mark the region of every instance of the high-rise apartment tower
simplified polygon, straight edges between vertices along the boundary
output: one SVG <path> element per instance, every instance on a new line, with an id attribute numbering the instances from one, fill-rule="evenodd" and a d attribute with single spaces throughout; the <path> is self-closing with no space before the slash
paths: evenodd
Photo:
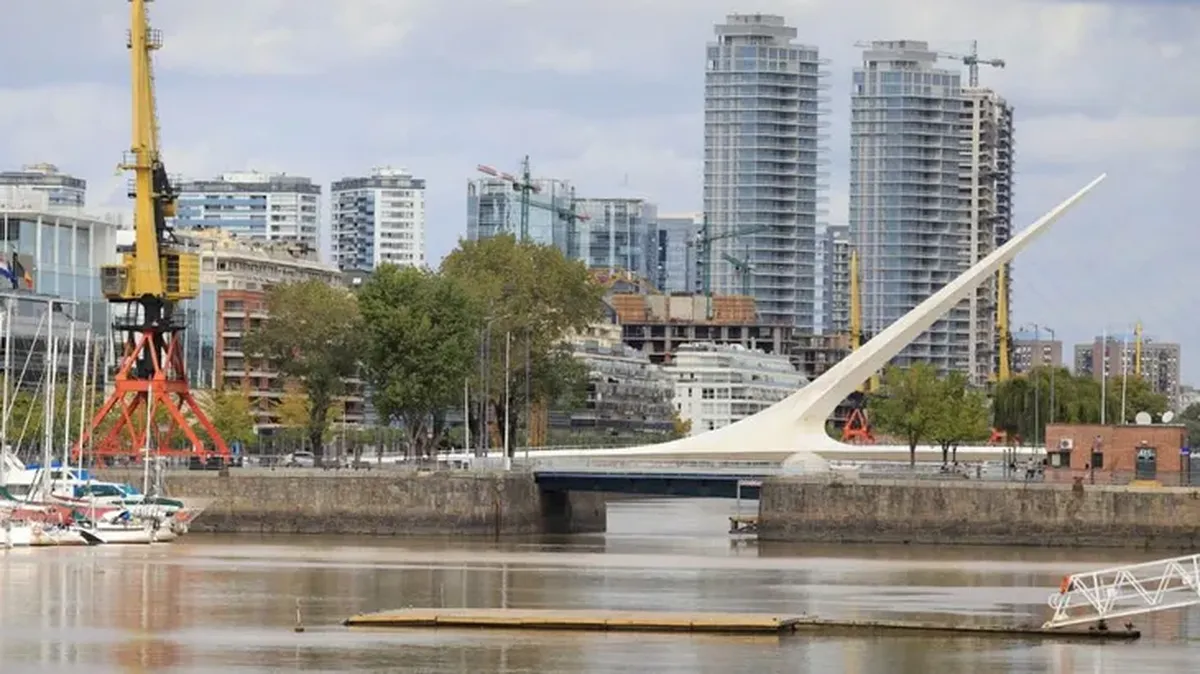
<path id="1" fill-rule="evenodd" d="M 713 292 L 740 294 L 745 286 L 755 299 L 761 322 L 792 325 L 815 332 L 817 228 L 825 177 L 819 162 L 824 149 L 821 135 L 823 63 L 816 47 L 794 43 L 798 30 L 787 25 L 781 16 L 758 14 L 733 14 L 715 28 L 716 39 L 707 45 L 705 87 L 704 212 L 710 237 L 724 237 L 712 241 L 710 279 Z M 746 262 L 750 270 L 748 280 L 730 258 Z M 756 232 L 746 236 L 730 236 L 748 230 Z"/>

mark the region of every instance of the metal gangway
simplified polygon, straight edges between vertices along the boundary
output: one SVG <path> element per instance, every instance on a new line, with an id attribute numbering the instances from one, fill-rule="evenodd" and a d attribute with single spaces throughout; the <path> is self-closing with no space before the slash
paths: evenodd
<path id="1" fill-rule="evenodd" d="M 1190 555 L 1069 575 L 1063 579 L 1059 592 L 1050 596 L 1047 604 L 1055 611 L 1042 628 L 1050 629 L 1095 622 L 1100 629 L 1108 629 L 1107 620 L 1193 606 L 1200 604 L 1200 554 Z"/>

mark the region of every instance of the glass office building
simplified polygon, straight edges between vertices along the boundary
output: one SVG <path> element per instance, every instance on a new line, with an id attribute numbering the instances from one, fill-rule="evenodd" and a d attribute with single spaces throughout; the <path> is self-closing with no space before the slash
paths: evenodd
<path id="1" fill-rule="evenodd" d="M 499 179 L 485 178 L 468 182 L 467 200 L 467 239 L 475 241 L 505 234 L 520 238 L 523 213 L 523 195 L 513 188 L 511 183 Z M 532 181 L 539 189 L 528 196 L 529 206 L 526 218 L 529 237 L 533 242 L 557 247 L 567 256 L 577 249 L 578 232 L 571 219 L 572 205 L 575 200 L 574 188 L 567 181 L 554 179 L 540 179 Z"/>
<path id="2" fill-rule="evenodd" d="M 652 283 L 657 279 L 658 243 L 657 206 L 640 199 L 606 198 L 602 199 L 580 199 L 577 205 L 578 211 L 587 217 L 580 224 L 578 245 L 568 249 L 568 256 L 583 260 L 591 268 L 629 271 Z"/>
<path id="3" fill-rule="evenodd" d="M 823 214 L 819 198 L 826 185 L 821 159 L 824 150 L 822 82 L 824 72 L 817 48 L 794 43 L 798 30 L 786 25 L 782 16 L 759 14 L 734 14 L 715 27 L 716 40 L 708 44 L 705 95 L 704 212 L 713 238 L 710 275 L 713 292 L 740 294 L 745 287 L 756 300 L 760 321 L 816 330 L 817 221 Z M 737 235 L 752 229 L 754 234 Z"/>

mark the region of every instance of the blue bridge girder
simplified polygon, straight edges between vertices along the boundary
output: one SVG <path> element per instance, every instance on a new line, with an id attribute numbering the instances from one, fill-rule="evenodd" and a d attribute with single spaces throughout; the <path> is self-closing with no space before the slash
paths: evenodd
<path id="1" fill-rule="evenodd" d="M 762 479 L 767 476 L 755 474 L 680 472 L 660 471 L 648 472 L 544 470 L 534 470 L 535 482 L 543 489 L 550 491 L 587 491 L 628 494 L 685 497 L 742 498 L 753 500 L 758 498 Z"/>

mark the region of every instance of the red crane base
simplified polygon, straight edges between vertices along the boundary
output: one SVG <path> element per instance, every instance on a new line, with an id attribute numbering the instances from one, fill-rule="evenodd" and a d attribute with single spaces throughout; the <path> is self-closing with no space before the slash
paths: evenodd
<path id="1" fill-rule="evenodd" d="M 860 408 L 855 408 L 850 414 L 847 419 L 843 428 L 842 439 L 843 442 L 854 444 L 875 444 L 875 439 L 869 425 L 866 412 Z"/>
<path id="2" fill-rule="evenodd" d="M 159 328 L 146 328 L 139 331 L 131 331 L 124 355 L 115 378 L 115 389 L 92 419 L 88 429 L 73 449 L 76 460 L 91 437 L 98 436 L 98 440 L 88 447 L 88 452 L 97 456 L 126 456 L 141 457 L 143 447 L 152 446 L 156 455 L 194 456 L 205 459 L 213 455 L 228 456 L 230 452 L 224 440 L 197 403 L 190 390 L 183 361 L 180 331 L 167 332 Z M 148 425 L 146 406 L 148 400 L 153 400 L 154 409 L 166 410 L 167 423 Z M 153 366 L 152 376 L 147 378 L 135 376 L 134 367 L 147 353 Z M 187 440 L 188 448 L 173 447 L 172 440 L 177 440 L 180 433 Z M 197 424 L 211 440 L 211 447 L 205 445 L 196 431 Z M 101 428 L 110 415 L 115 416 L 115 422 L 106 432 Z M 154 426 L 153 446 L 147 444 L 149 426 Z M 163 343 L 165 337 L 165 353 L 151 345 Z"/>

